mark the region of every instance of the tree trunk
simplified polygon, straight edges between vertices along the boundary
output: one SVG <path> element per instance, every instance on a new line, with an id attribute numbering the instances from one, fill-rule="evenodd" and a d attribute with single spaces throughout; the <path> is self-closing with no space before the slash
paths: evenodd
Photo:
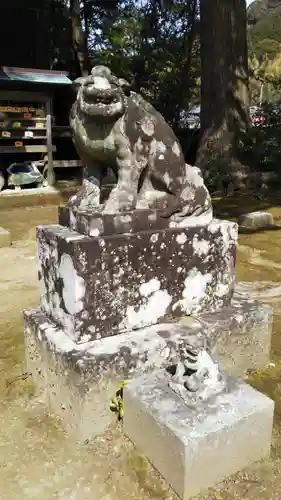
<path id="1" fill-rule="evenodd" d="M 231 177 L 232 181 L 236 187 L 242 187 L 248 171 L 247 167 L 241 164 L 235 154 L 235 147 L 240 134 L 246 131 L 249 125 L 248 104 L 248 67 L 246 5 L 245 0 L 200 0 L 201 59 L 201 138 L 196 163 L 203 171 L 210 168 L 217 168 Z"/>
<path id="2" fill-rule="evenodd" d="M 87 50 L 87 45 L 85 35 L 82 28 L 82 24 L 80 10 L 80 0 L 70 0 L 70 11 L 72 26 L 72 41 L 74 53 L 78 63 L 79 69 L 81 76 L 87 76 L 89 73 L 88 55 Z"/>
<path id="3" fill-rule="evenodd" d="M 260 93 L 259 100 L 259 104 L 261 107 L 263 102 L 264 88 L 264 84 L 262 81 L 260 84 Z"/>

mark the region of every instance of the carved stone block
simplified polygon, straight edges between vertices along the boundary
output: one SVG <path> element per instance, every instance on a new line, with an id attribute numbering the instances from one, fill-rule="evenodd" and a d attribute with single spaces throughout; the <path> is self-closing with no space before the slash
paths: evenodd
<path id="1" fill-rule="evenodd" d="M 41 287 L 41 307 L 43 312 L 64 329 L 68 336 L 79 343 L 85 342 L 158 323 L 164 319 L 206 311 L 213 311 L 229 304 L 232 296 L 235 277 L 235 262 L 237 231 L 236 224 L 226 221 L 213 220 L 208 226 L 159 230 L 148 230 L 135 233 L 107 235 L 100 237 L 87 237 L 59 225 L 38 227 L 39 280 Z"/>
<path id="2" fill-rule="evenodd" d="M 127 233 L 135 233 L 140 231 L 153 230 L 158 231 L 164 229 L 184 227 L 183 228 L 208 224 L 212 218 L 211 212 L 197 217 L 186 217 L 180 222 L 173 221 L 169 218 L 161 217 L 161 210 L 135 210 L 124 213 L 111 214 L 102 214 L 102 207 L 99 211 L 83 210 L 73 210 L 68 207 L 59 207 L 59 224 L 67 227 L 82 234 L 90 236 L 97 236 L 118 234 Z"/>
<path id="3" fill-rule="evenodd" d="M 62 419 L 63 425 L 75 440 L 85 440 L 102 433 L 112 421 L 112 415 L 109 409 L 109 403 L 116 391 L 120 382 L 153 370 L 175 365 L 179 360 L 179 352 L 181 343 L 189 340 L 192 335 L 205 334 L 211 354 L 220 361 L 222 368 L 240 377 L 249 369 L 263 369 L 269 361 L 272 324 L 272 312 L 270 307 L 249 299 L 240 299 L 235 293 L 231 305 L 218 312 L 186 318 L 182 322 L 160 324 L 82 344 L 74 343 L 63 330 L 54 323 L 40 310 L 29 310 L 24 312 L 25 328 L 26 367 L 32 375 L 39 393 L 43 392 L 48 397 L 49 411 Z"/>
<path id="4" fill-rule="evenodd" d="M 124 390 L 124 432 L 134 443 L 139 451 L 144 454 L 182 499 L 186 500 L 213 486 L 228 476 L 265 457 L 270 451 L 274 406 L 274 402 L 251 387 L 232 378 L 228 378 L 228 392 L 219 394 L 213 402 L 198 410 L 189 408 L 181 397 L 175 394 L 168 386 L 165 374 L 158 372 L 129 381 Z"/>

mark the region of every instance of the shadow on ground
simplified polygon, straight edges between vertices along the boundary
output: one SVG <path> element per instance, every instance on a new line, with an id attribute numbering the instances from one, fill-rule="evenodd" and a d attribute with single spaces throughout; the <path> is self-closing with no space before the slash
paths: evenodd
<path id="1" fill-rule="evenodd" d="M 277 216 L 274 218 L 281 221 L 281 214 L 279 208 L 281 205 L 281 192 L 269 192 L 261 194 L 261 200 L 259 195 L 251 194 L 237 194 L 230 196 L 219 198 L 214 198 L 213 201 L 214 213 L 217 218 L 225 218 L 233 220 L 237 219 L 241 215 L 248 212 L 259 211 L 273 211 Z"/>

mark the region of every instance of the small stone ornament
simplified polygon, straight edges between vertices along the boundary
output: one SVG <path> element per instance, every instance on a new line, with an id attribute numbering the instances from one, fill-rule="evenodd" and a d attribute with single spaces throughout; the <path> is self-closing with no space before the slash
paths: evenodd
<path id="1" fill-rule="evenodd" d="M 220 371 L 219 365 L 212 360 L 206 349 L 206 342 L 202 339 L 195 338 L 188 342 L 183 342 L 180 347 L 180 361 L 177 365 L 175 374 L 171 378 L 169 382 L 170 388 L 190 405 L 194 406 L 207 401 L 222 392 L 226 389 L 226 379 Z"/>

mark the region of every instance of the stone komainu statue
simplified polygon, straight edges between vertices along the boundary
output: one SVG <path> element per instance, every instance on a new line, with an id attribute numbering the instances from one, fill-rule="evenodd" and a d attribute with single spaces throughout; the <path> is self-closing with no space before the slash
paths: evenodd
<path id="1" fill-rule="evenodd" d="M 135 209 L 159 209 L 162 217 L 170 217 L 176 221 L 182 221 L 185 216 L 194 216 L 198 222 L 207 223 L 212 217 L 212 209 L 210 196 L 202 178 L 200 170 L 185 163 L 183 153 L 175 134 L 159 112 L 138 94 L 130 90 L 128 82 L 113 75 L 108 67 L 95 66 L 88 77 L 76 79 L 73 83 L 77 96 L 70 113 L 70 124 L 73 134 L 73 140 L 78 153 L 85 167 L 83 186 L 79 193 L 69 200 L 68 207 L 96 211 L 100 205 L 100 186 L 108 168 L 112 169 L 117 178 L 117 185 L 112 190 L 102 209 L 104 213 L 110 214 Z"/>

